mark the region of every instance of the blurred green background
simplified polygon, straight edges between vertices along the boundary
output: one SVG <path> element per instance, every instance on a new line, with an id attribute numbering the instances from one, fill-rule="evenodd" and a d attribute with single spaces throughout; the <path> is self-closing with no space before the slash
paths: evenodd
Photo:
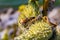
<path id="1" fill-rule="evenodd" d="M 16 8 L 22 4 L 27 4 L 28 0 L 0 0 L 0 8 L 11 7 Z M 39 0 L 39 3 L 42 4 L 43 0 Z"/>
<path id="2" fill-rule="evenodd" d="M 60 0 L 56 0 L 55 5 L 56 6 L 60 5 Z"/>
<path id="3" fill-rule="evenodd" d="M 0 0 L 0 8 L 11 7 L 16 8 L 20 5 L 23 4 L 27 4 L 28 0 Z M 60 0 L 56 0 L 56 1 L 55 5 L 59 5 L 60 4 Z M 39 0 L 40 5 L 42 5 L 43 4 L 43 0 Z"/>

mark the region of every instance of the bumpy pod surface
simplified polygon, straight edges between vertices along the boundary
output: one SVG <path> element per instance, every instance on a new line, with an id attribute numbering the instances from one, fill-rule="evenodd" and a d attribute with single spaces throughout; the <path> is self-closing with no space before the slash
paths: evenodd
<path id="1" fill-rule="evenodd" d="M 38 4 L 39 6 L 38 1 L 39 0 L 29 0 L 28 3 L 28 5 L 23 5 L 19 7 L 19 10 L 22 10 L 20 11 L 21 13 L 18 19 L 18 24 L 21 25 L 19 24 L 21 20 L 23 20 L 27 18 L 34 17 L 38 16 L 40 14 Z"/>
<path id="2" fill-rule="evenodd" d="M 21 13 L 18 19 L 21 21 L 21 19 L 29 18 L 31 17 L 35 17 L 40 13 L 36 13 L 35 8 L 34 8 L 30 5 L 26 5 L 24 9 Z"/>
<path id="3" fill-rule="evenodd" d="M 55 40 L 60 40 L 60 25 L 57 25 L 56 30 L 56 36 Z"/>
<path id="4" fill-rule="evenodd" d="M 24 32 L 19 36 L 14 39 L 16 40 L 48 40 L 52 35 L 52 30 L 51 25 L 50 25 L 47 23 L 43 21 L 37 21 L 39 22 L 35 22 L 35 24 L 32 24 L 29 28 L 29 29 Z"/>
<path id="5" fill-rule="evenodd" d="M 32 17 L 36 17 L 38 13 L 36 13 L 34 8 L 30 5 L 26 5 L 28 6 L 25 6 L 25 8 L 21 13 L 18 19 L 18 24 L 20 27 L 20 21 L 25 19 L 28 18 Z"/>

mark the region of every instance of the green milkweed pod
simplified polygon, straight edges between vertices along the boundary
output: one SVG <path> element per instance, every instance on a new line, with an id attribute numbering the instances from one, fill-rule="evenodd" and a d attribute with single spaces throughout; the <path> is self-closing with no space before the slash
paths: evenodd
<path id="1" fill-rule="evenodd" d="M 52 30 L 51 25 L 50 25 L 47 23 L 43 21 L 38 21 L 36 22 L 29 27 L 29 29 L 24 32 L 19 36 L 14 39 L 21 40 L 48 40 L 52 35 Z"/>

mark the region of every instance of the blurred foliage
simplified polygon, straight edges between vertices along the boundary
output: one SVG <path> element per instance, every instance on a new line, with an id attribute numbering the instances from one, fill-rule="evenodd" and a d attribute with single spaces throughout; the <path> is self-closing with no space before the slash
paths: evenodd
<path id="1" fill-rule="evenodd" d="M 60 5 L 60 0 L 56 0 L 55 5 L 56 6 Z"/>
<path id="2" fill-rule="evenodd" d="M 28 0 L 0 0 L 0 4 L 1 6 L 0 7 L 6 7 L 10 6 L 13 7 L 17 7 L 22 4 L 27 4 Z M 60 4 L 60 0 L 56 0 L 56 1 L 55 5 L 59 5 Z M 42 5 L 43 4 L 43 0 L 39 0 L 40 4 Z M 5 6 L 6 5 L 8 6 Z"/>
<path id="3" fill-rule="evenodd" d="M 19 8 L 17 7 L 23 4 L 27 4 L 28 0 L 0 0 L 0 8 L 8 7 Z M 56 1 L 55 5 L 59 5 L 60 4 L 60 0 L 56 0 Z M 40 5 L 42 5 L 43 4 L 43 0 L 39 0 Z"/>
<path id="4" fill-rule="evenodd" d="M 27 4 L 28 0 L 0 0 L 0 8 L 10 7 L 17 8 L 19 8 L 17 7 L 23 4 Z M 42 2 L 44 1 L 40 0 L 40 4 L 42 4 Z"/>

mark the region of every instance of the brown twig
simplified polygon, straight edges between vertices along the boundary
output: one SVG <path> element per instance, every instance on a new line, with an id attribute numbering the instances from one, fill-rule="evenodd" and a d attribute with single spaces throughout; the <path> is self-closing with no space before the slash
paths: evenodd
<path id="1" fill-rule="evenodd" d="M 47 11 L 49 3 L 50 0 L 44 0 L 43 3 L 44 3 L 43 6 L 43 16 L 47 16 Z"/>

